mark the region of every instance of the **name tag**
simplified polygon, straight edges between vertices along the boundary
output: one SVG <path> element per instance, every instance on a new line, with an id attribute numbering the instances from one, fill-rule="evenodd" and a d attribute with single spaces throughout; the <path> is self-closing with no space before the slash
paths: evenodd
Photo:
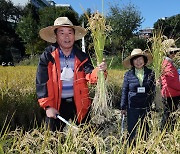
<path id="1" fill-rule="evenodd" d="M 137 92 L 140 93 L 145 93 L 145 87 L 137 87 Z"/>

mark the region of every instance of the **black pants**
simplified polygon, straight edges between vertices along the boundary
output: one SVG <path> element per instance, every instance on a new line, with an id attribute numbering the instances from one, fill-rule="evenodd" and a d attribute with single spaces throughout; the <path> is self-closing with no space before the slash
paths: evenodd
<path id="1" fill-rule="evenodd" d="M 142 138 L 143 136 L 145 140 L 148 136 L 149 132 L 149 128 L 148 123 L 145 119 L 146 115 L 147 117 L 148 111 L 147 109 L 141 109 L 129 108 L 127 111 L 127 123 L 129 138 L 129 145 L 131 145 L 133 143 L 135 146 L 135 141 L 134 141 L 136 133 L 137 125 L 139 121 L 140 123 L 140 128 L 144 129 L 143 130 Z"/>
<path id="2" fill-rule="evenodd" d="M 77 120 L 76 108 L 74 100 L 74 98 L 70 98 L 66 99 L 61 99 L 60 113 L 60 116 L 64 118 L 64 119 L 68 121 L 68 120 L 72 119 L 71 120 L 76 123 L 76 125 L 80 125 L 79 124 Z M 63 131 L 63 129 L 66 125 L 65 123 L 58 119 L 57 119 L 46 117 L 46 126 L 52 131 L 57 131 L 55 130 Z M 81 124 L 89 121 L 90 120 L 90 116 L 88 113 L 85 118 L 81 121 Z"/>
<path id="3" fill-rule="evenodd" d="M 176 118 L 175 115 L 172 115 L 173 112 L 177 111 L 179 103 L 180 103 L 180 96 L 176 96 L 178 97 L 173 97 L 163 98 L 162 100 L 164 105 L 164 109 L 161 121 L 161 125 L 160 127 L 161 131 L 163 130 L 166 125 L 168 129 L 169 127 L 172 131 L 174 128 L 174 126 L 176 122 Z"/>
<path id="4" fill-rule="evenodd" d="M 66 121 L 67 119 L 67 121 L 71 119 L 72 121 L 75 120 L 76 120 L 76 109 L 75 105 L 74 100 L 73 98 L 69 98 L 67 99 L 62 99 L 61 102 L 60 110 L 59 113 L 60 111 L 60 116 L 64 118 Z M 46 122 L 47 128 L 48 126 L 50 130 L 53 131 L 58 130 L 62 131 L 66 124 L 63 122 L 61 120 L 52 118 L 46 117 Z"/>

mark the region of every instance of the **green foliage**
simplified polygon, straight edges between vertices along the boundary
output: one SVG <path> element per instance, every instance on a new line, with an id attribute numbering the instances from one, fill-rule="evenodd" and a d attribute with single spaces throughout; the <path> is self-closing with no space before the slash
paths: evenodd
<path id="1" fill-rule="evenodd" d="M 32 18 L 32 14 L 28 14 L 28 16 L 22 17 L 20 22 L 18 23 L 17 32 L 22 38 L 24 42 L 29 43 L 31 43 L 33 40 L 37 38 L 37 22 Z"/>
<path id="2" fill-rule="evenodd" d="M 136 36 L 135 36 L 131 38 L 125 43 L 124 53 L 123 58 L 127 57 L 128 56 L 129 56 L 133 49 L 138 48 L 142 49 L 143 50 L 147 49 L 148 48 L 147 43 L 148 42 L 144 39 L 139 38 Z"/>
<path id="3" fill-rule="evenodd" d="M 42 53 L 44 49 L 48 44 L 48 43 L 42 40 L 39 36 L 39 30 L 42 28 L 53 25 L 56 18 L 60 16 L 66 16 L 74 23 L 72 24 L 78 25 L 78 14 L 72 10 L 68 8 L 60 7 L 46 7 L 39 10 L 36 9 L 33 5 L 29 4 L 25 7 L 24 12 L 24 14 L 19 23 L 18 24 L 16 31 L 18 35 L 22 38 L 25 44 L 26 50 L 26 54 L 34 55 L 37 54 Z"/>
<path id="4" fill-rule="evenodd" d="M 16 25 L 19 20 L 20 17 L 22 13 L 22 9 L 20 7 L 14 6 L 12 2 L 11 1 L 1 0 L 0 1 L 0 12 L 1 16 L 0 21 L 0 34 L 1 38 L 0 39 L 0 54 L 2 57 L 1 61 L 0 59 L 0 64 L 2 61 L 7 62 L 12 61 L 12 57 L 11 52 L 8 48 L 13 47 L 11 48 L 16 48 L 22 51 L 20 52 L 23 53 L 23 51 L 21 50 L 23 47 L 22 43 L 21 43 L 19 38 L 17 34 L 16 36 L 15 29 Z"/>
<path id="5" fill-rule="evenodd" d="M 61 16 L 65 16 L 69 18 L 73 23 L 75 25 L 79 25 L 78 18 L 78 14 L 74 11 L 68 8 L 62 7 L 55 7 L 51 6 L 53 7 L 46 7 L 40 10 L 39 11 L 39 16 L 40 20 L 39 24 L 40 25 L 39 27 L 39 31 L 42 28 L 49 26 L 54 25 L 54 23 L 55 19 Z"/>
<path id="6" fill-rule="evenodd" d="M 37 55 L 30 55 L 30 57 L 26 58 L 25 58 L 18 63 L 17 65 L 22 66 L 37 66 L 39 61 L 39 56 Z"/>
<path id="7" fill-rule="evenodd" d="M 108 69 L 122 69 L 123 67 L 121 61 L 122 63 L 121 56 L 122 55 L 118 54 L 116 55 L 108 56 L 107 55 L 106 60 L 108 67 Z"/>
<path id="8" fill-rule="evenodd" d="M 156 20 L 158 21 L 154 23 L 154 27 L 157 31 L 157 29 L 162 29 L 163 31 L 163 35 L 167 36 L 168 38 L 179 39 L 180 37 L 180 14 L 175 15 L 170 17 L 167 17 L 162 19 Z M 180 40 L 179 40 L 176 42 L 177 46 L 180 46 Z"/>
<path id="9" fill-rule="evenodd" d="M 22 12 L 20 11 L 22 11 L 20 7 L 18 6 L 14 6 L 12 2 L 13 1 L 0 0 L 0 12 L 1 16 L 0 20 L 5 21 L 6 21 L 10 20 L 15 22 L 16 23 L 20 17 L 20 16 Z"/>
<path id="10" fill-rule="evenodd" d="M 29 10 L 29 14 L 28 12 L 25 16 L 23 16 L 17 26 L 16 32 L 23 40 L 25 44 L 26 42 L 26 53 L 29 54 L 33 55 L 37 53 L 36 52 L 34 48 L 34 46 L 36 43 L 38 36 L 37 38 L 38 34 L 38 22 L 36 18 L 35 19 L 34 14 L 36 14 L 36 10 L 35 10 L 32 5 Z M 31 48 L 30 52 L 28 53 L 29 50 L 27 50 L 28 46 L 29 47 Z"/>
<path id="11" fill-rule="evenodd" d="M 116 4 L 111 6 L 109 15 L 107 17 L 113 30 L 112 35 L 112 46 L 114 50 L 120 50 L 122 51 L 127 40 L 128 40 L 134 36 L 134 32 L 137 31 L 140 26 L 142 22 L 142 18 L 140 13 L 133 4 L 130 3 L 130 4 L 124 7 L 125 8 L 121 8 Z"/>

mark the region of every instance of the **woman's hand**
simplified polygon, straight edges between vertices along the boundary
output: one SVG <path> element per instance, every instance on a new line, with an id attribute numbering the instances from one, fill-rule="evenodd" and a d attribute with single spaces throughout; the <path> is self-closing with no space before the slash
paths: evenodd
<path id="1" fill-rule="evenodd" d="M 121 114 L 123 115 L 127 115 L 127 111 L 125 110 L 121 110 Z"/>

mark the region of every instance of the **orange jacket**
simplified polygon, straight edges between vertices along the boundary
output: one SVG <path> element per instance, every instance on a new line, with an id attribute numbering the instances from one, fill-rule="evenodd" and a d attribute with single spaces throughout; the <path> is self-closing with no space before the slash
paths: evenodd
<path id="1" fill-rule="evenodd" d="M 41 55 L 37 71 L 36 80 L 36 90 L 38 98 L 38 101 L 41 107 L 45 109 L 45 107 L 49 106 L 54 108 L 58 110 L 59 112 L 61 102 L 62 82 L 60 79 L 61 74 L 59 52 L 59 48 L 56 46 L 52 45 L 47 48 L 46 48 L 44 53 Z M 91 104 L 91 101 L 89 97 L 89 92 L 87 83 L 88 81 L 91 83 L 96 83 L 97 79 L 97 69 L 94 69 L 90 60 L 86 54 L 76 48 L 74 48 L 75 54 L 74 75 L 74 98 L 77 112 L 78 122 L 80 123 L 81 121 L 86 115 L 88 111 Z"/>

